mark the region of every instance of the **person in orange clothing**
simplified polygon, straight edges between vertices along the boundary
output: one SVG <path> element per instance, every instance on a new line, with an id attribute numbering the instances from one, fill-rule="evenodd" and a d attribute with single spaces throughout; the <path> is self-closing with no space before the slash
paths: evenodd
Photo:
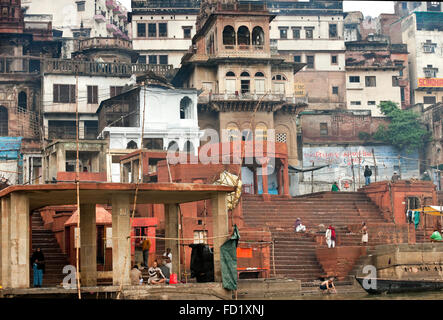
<path id="1" fill-rule="evenodd" d="M 143 261 L 143 265 L 144 267 L 148 267 L 149 253 L 149 249 L 150 251 L 151 244 L 150 240 L 146 237 L 145 237 L 142 243 Z"/>

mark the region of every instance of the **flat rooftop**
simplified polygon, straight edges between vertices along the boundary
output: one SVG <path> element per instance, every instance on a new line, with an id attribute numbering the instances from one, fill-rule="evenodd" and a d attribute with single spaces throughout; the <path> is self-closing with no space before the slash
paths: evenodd
<path id="1" fill-rule="evenodd" d="M 185 183 L 142 183 L 138 185 L 137 204 L 145 204 L 149 203 L 158 204 L 170 204 L 191 202 L 210 199 L 218 193 L 226 193 L 234 191 L 235 187 L 217 185 Z M 0 198 L 6 197 L 14 193 L 26 194 L 29 198 L 30 210 L 34 210 L 45 206 L 62 205 L 69 205 L 77 203 L 76 188 L 76 183 L 60 183 L 56 184 L 32 185 L 17 185 L 8 187 L 0 191 Z M 132 204 L 137 185 L 133 183 L 94 183 L 82 182 L 79 184 L 80 194 L 80 204 L 103 204 L 110 203 L 115 195 L 129 195 Z"/>

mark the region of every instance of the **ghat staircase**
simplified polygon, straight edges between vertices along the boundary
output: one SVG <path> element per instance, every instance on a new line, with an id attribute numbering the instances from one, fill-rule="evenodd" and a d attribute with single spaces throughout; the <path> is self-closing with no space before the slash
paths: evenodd
<path id="1" fill-rule="evenodd" d="M 40 213 L 34 212 L 32 215 L 32 249 L 31 255 L 39 246 L 45 257 L 45 273 L 43 276 L 43 280 L 42 287 L 53 287 L 61 284 L 66 274 L 63 274 L 63 267 L 69 264 L 67 257 L 62 251 L 53 232 L 44 228 L 44 224 Z M 31 288 L 33 285 L 33 272 L 31 268 L 30 277 Z"/>
<path id="2" fill-rule="evenodd" d="M 276 275 L 280 277 L 295 278 L 302 281 L 302 283 L 311 282 L 324 276 L 324 272 L 316 257 L 316 247 L 326 247 L 325 243 L 319 244 L 316 240 L 316 236 L 323 236 L 320 225 L 327 227 L 331 224 L 335 227 L 337 236 L 337 246 L 356 246 L 360 244 L 361 234 L 352 232 L 348 225 L 357 225 L 365 221 L 368 226 L 376 224 L 391 224 L 382 215 L 379 208 L 364 193 L 352 192 L 322 192 L 293 198 L 287 198 L 279 196 L 272 196 L 271 201 L 264 202 L 260 195 L 253 195 L 243 194 L 242 199 L 243 216 L 246 227 L 259 227 L 268 226 L 275 244 L 275 263 Z M 369 228 L 369 244 L 372 246 L 386 243 L 385 237 L 378 237 L 376 233 L 371 233 Z M 298 217 L 307 228 L 307 233 L 294 233 L 294 223 Z"/>

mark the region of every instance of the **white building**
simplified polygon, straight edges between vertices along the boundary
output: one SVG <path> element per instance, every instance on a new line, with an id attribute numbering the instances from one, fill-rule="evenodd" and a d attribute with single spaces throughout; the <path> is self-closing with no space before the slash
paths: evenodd
<path id="1" fill-rule="evenodd" d="M 22 0 L 22 7 L 26 9 L 26 14 L 48 14 L 53 16 L 53 28 L 59 30 L 63 31 L 63 37 L 70 38 L 76 38 L 80 36 L 87 37 L 117 37 L 128 38 L 128 20 L 127 9 L 119 2 L 115 0 L 97 0 L 93 1 L 79 0 L 60 0 L 56 1 L 52 0 Z"/>
<path id="2" fill-rule="evenodd" d="M 133 48 L 140 54 L 139 63 L 160 64 L 172 64 L 176 69 L 180 67 L 182 57 L 189 49 L 192 43 L 191 39 L 195 35 L 196 29 L 196 19 L 199 9 L 199 1 L 185 0 L 166 1 L 146 0 L 140 0 L 136 1 L 132 1 L 132 21 L 131 30 L 133 42 Z"/>
<path id="3" fill-rule="evenodd" d="M 139 148 L 154 150 L 178 150 L 197 154 L 200 143 L 200 138 L 203 134 L 198 125 L 197 106 L 197 89 L 174 89 L 168 86 L 156 85 L 145 85 L 136 87 L 117 96 L 102 102 L 97 112 L 99 120 L 99 127 L 100 137 L 109 140 L 108 166 L 112 168 L 112 177 L 107 177 L 114 182 L 120 182 L 120 173 L 119 156 L 129 153 Z"/>
<path id="4" fill-rule="evenodd" d="M 403 19 L 401 24 L 403 42 L 407 44 L 409 53 L 409 59 L 410 63 L 409 68 L 411 84 L 411 100 L 412 104 L 424 103 L 424 107 L 443 101 L 443 79 L 442 75 L 443 69 L 443 12 L 439 11 L 435 11 L 421 12 L 415 11 Z"/>
<path id="5" fill-rule="evenodd" d="M 400 88 L 393 82 L 393 78 L 399 77 L 399 70 L 395 67 L 382 70 L 376 67 L 374 68 L 369 67 L 365 68 L 348 68 L 347 73 L 346 91 L 347 93 L 347 108 L 354 110 L 371 110 L 371 115 L 377 117 L 384 116 L 377 106 L 383 101 L 391 101 L 397 103 L 400 107 L 401 101 Z"/>
<path id="6" fill-rule="evenodd" d="M 319 1 L 312 0 L 303 2 L 291 1 L 271 1 L 267 3 L 269 11 L 276 16 L 270 25 L 270 34 L 271 42 L 280 55 L 290 55 L 292 61 L 297 62 L 307 63 L 306 67 L 295 75 L 296 90 L 299 95 L 304 93 L 308 95 L 310 109 L 330 109 L 345 108 L 346 89 L 345 84 L 345 53 L 344 30 L 344 15 L 341 1 Z"/>

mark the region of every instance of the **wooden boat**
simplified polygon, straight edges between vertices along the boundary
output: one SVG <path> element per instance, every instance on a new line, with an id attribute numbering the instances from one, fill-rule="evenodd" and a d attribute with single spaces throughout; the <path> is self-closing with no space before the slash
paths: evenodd
<path id="1" fill-rule="evenodd" d="M 356 279 L 363 289 L 370 294 L 393 293 L 419 292 L 422 291 L 437 291 L 443 289 L 443 280 L 414 280 L 382 279 L 376 279 L 376 289 L 366 289 L 363 285 L 364 277 L 356 277 Z"/>

